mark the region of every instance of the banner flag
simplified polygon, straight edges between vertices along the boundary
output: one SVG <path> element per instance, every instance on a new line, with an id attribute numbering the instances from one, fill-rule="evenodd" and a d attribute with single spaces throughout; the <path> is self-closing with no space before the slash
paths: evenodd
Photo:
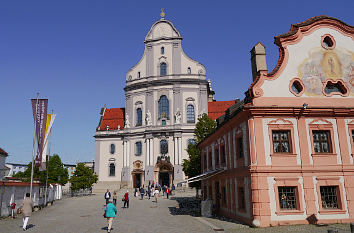
<path id="1" fill-rule="evenodd" d="M 47 115 L 48 99 L 31 99 L 32 104 L 33 114 L 36 132 L 35 133 L 37 141 L 37 152 L 35 160 L 35 165 L 37 166 L 41 166 L 42 158 L 42 154 L 45 135 L 45 129 L 46 127 Z"/>
<path id="2" fill-rule="evenodd" d="M 45 165 L 46 161 L 48 142 L 49 135 L 56 116 L 55 114 L 47 114 L 46 126 L 45 130 L 44 147 L 43 151 L 42 152 L 42 165 L 41 169 L 44 170 L 46 169 Z"/>

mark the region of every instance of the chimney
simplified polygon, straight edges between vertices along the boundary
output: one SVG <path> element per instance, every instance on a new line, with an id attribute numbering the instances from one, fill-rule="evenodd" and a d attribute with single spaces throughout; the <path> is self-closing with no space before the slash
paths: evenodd
<path id="1" fill-rule="evenodd" d="M 251 52 L 250 50 L 251 55 L 251 59 L 252 73 L 253 79 L 254 81 L 257 76 L 258 71 L 267 71 L 266 57 L 265 48 L 263 44 L 259 42 L 252 48 Z"/>

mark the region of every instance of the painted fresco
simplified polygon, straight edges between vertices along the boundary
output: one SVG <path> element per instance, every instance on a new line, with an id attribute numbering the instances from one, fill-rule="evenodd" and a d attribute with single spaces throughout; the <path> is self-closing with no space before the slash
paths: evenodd
<path id="1" fill-rule="evenodd" d="M 309 96 L 322 96 L 323 83 L 327 80 L 334 80 L 332 81 L 342 80 L 348 89 L 350 95 L 354 96 L 354 53 L 345 49 L 338 48 L 331 50 L 326 50 L 320 47 L 313 50 L 309 52 L 309 56 L 301 64 L 298 69 L 298 76 L 302 81 L 305 87 L 305 94 Z"/>

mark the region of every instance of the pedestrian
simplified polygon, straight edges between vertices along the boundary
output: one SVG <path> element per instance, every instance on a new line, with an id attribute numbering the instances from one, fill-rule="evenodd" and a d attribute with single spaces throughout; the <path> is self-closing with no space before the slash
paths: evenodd
<path id="1" fill-rule="evenodd" d="M 33 203 L 30 197 L 30 193 L 26 193 L 26 196 L 21 205 L 22 209 L 23 217 L 23 230 L 26 231 L 27 229 L 27 225 L 29 218 L 31 215 L 33 208 Z"/>
<path id="2" fill-rule="evenodd" d="M 153 192 L 155 199 L 156 204 L 158 199 L 159 194 L 159 190 L 157 189 L 155 189 L 154 194 Z"/>
<path id="3" fill-rule="evenodd" d="M 123 197 L 124 201 L 124 207 L 122 208 L 129 208 L 129 194 L 128 189 L 124 195 L 124 199 Z"/>
<path id="4" fill-rule="evenodd" d="M 154 188 L 155 186 L 155 182 L 153 180 L 152 185 Z"/>
<path id="5" fill-rule="evenodd" d="M 139 196 L 137 194 L 138 191 L 137 188 L 135 188 L 134 193 L 134 197 L 135 197 Z"/>
<path id="6" fill-rule="evenodd" d="M 107 189 L 106 194 L 105 192 L 104 197 L 106 201 L 106 205 L 107 205 L 111 197 L 111 192 L 110 194 L 109 189 Z"/>
<path id="7" fill-rule="evenodd" d="M 163 193 L 163 197 L 164 195 L 166 190 L 166 186 L 164 184 L 162 188 Z"/>
<path id="8" fill-rule="evenodd" d="M 109 233 L 111 232 L 111 228 L 112 226 L 113 220 L 116 216 L 117 212 L 117 209 L 115 205 L 110 201 L 108 201 L 108 202 L 105 208 L 104 208 L 107 220 L 108 225 L 107 228 L 107 232 Z"/>
<path id="9" fill-rule="evenodd" d="M 150 199 L 151 195 L 151 188 L 149 185 L 147 189 L 148 199 Z"/>
<path id="10" fill-rule="evenodd" d="M 170 192 L 171 192 L 169 187 L 167 187 L 166 191 L 167 199 L 169 199 L 169 196 Z"/>
<path id="11" fill-rule="evenodd" d="M 145 192 L 144 186 L 141 188 L 140 189 L 141 200 L 143 200 Z"/>
<path id="12" fill-rule="evenodd" d="M 11 206 L 11 218 L 14 218 L 14 213 L 16 205 L 15 201 L 14 203 L 13 201 L 10 206 Z"/>
<path id="13" fill-rule="evenodd" d="M 175 185 L 173 183 L 172 186 L 171 195 L 174 195 L 175 191 Z"/>
<path id="14" fill-rule="evenodd" d="M 115 190 L 113 193 L 113 203 L 116 207 L 117 199 L 117 194 Z"/>

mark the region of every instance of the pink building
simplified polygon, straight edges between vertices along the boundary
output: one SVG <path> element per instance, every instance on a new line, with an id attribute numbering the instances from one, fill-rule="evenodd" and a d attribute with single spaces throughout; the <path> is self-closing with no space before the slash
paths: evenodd
<path id="1" fill-rule="evenodd" d="M 292 25 L 289 32 L 275 37 L 275 43 L 279 48 L 280 54 L 278 64 L 271 73 L 267 72 L 265 49 L 260 42 L 251 51 L 251 58 L 253 77 L 253 82 L 246 93 L 246 98 L 227 109 L 224 116 L 217 118 L 218 127 L 213 134 L 200 143 L 202 154 L 202 168 L 204 175 L 202 186 L 204 198 L 213 200 L 217 214 L 236 219 L 248 224 L 261 227 L 290 224 L 323 223 L 340 223 L 354 221 L 354 166 L 353 162 L 354 146 L 354 27 L 346 24 L 337 19 L 325 16 L 319 16 L 308 19 L 304 22 Z"/>

